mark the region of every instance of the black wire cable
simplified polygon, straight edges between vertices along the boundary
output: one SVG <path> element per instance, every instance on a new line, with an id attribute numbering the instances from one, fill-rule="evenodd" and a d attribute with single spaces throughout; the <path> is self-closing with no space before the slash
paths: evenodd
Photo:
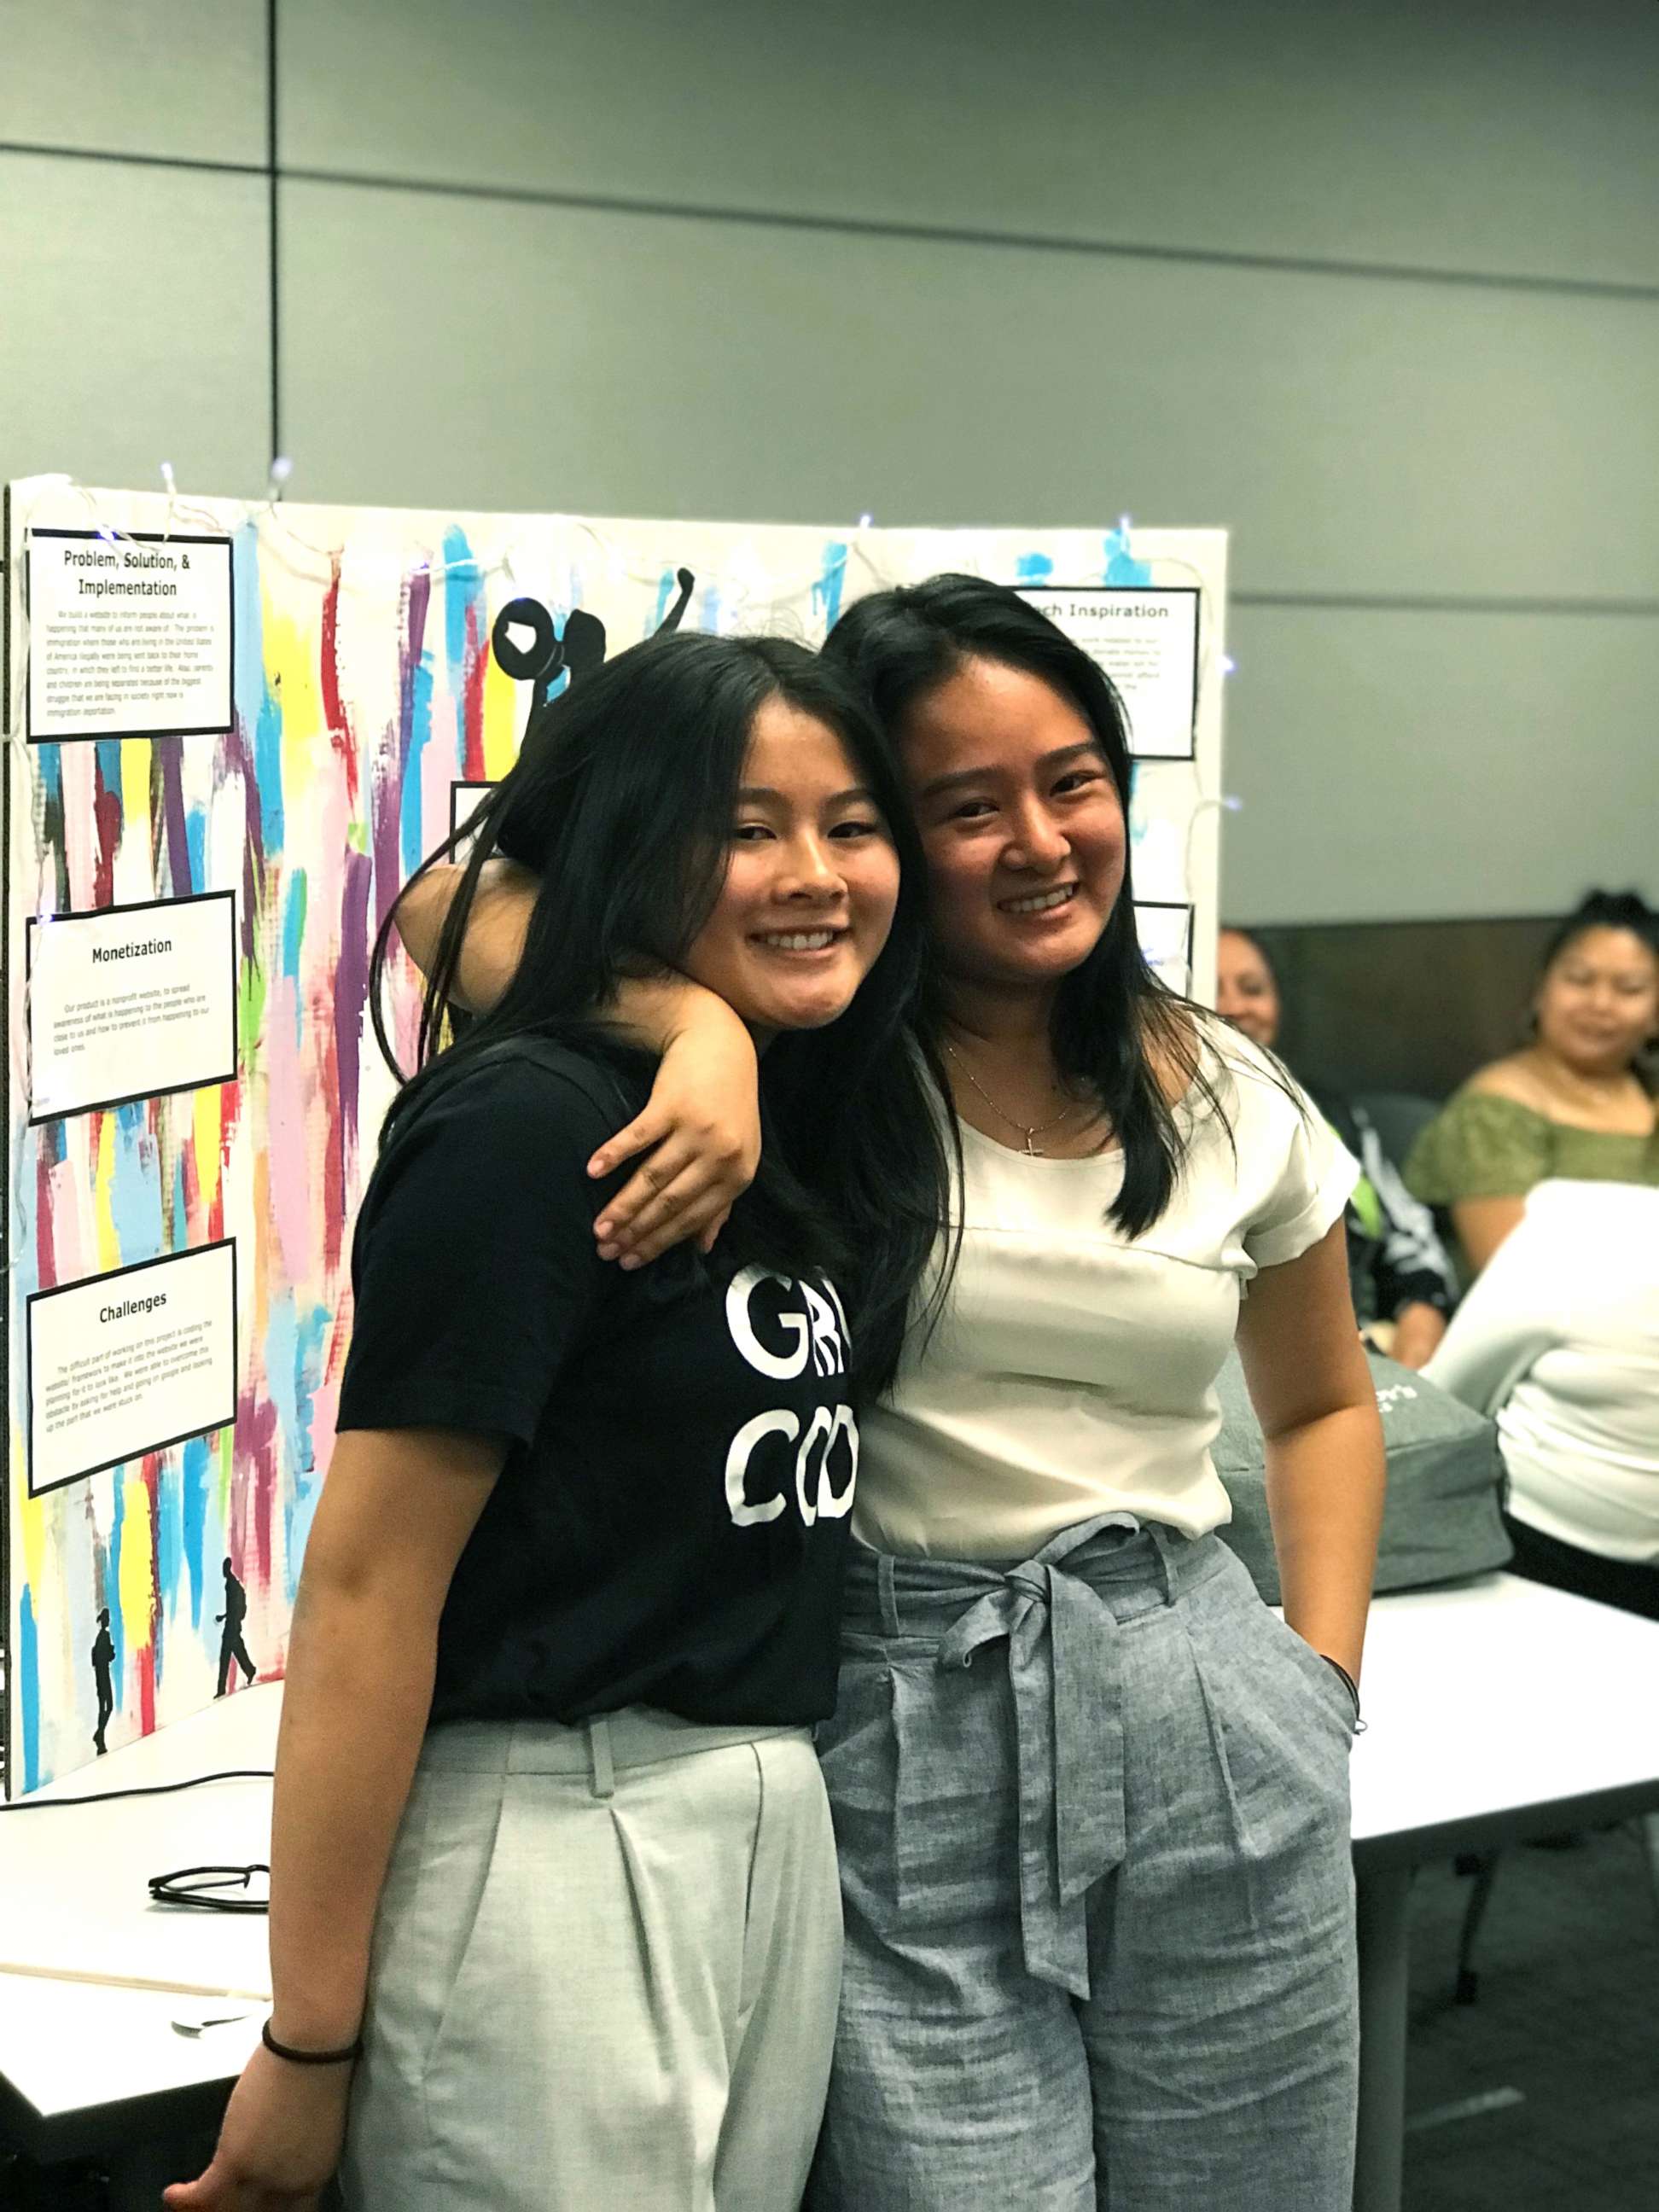
<path id="1" fill-rule="evenodd" d="M 171 1784 L 129 1788 L 86 1796 L 53 1798 L 33 1796 L 0 1806 L 0 1814 L 63 1808 L 116 1802 L 121 1800 L 173 1794 L 222 1780 L 251 1778 L 274 1779 L 274 1769 L 240 1770 L 218 1771 Z"/>

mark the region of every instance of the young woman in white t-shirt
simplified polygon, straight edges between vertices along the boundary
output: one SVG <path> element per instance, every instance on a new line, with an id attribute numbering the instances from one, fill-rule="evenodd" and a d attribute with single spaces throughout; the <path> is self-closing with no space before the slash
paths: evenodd
<path id="1" fill-rule="evenodd" d="M 863 1440 L 839 1707 L 818 1736 L 841 1854 L 848 1944 L 835 2075 L 809 2204 L 873 2212 L 893 2208 L 1272 2205 L 1277 2212 L 1346 2212 L 1352 2151 L 1358 2028 L 1346 1769 L 1384 1483 L 1381 1431 L 1348 1297 L 1342 1218 L 1354 1167 L 1276 1062 L 1152 979 L 1134 938 L 1127 824 L 1131 766 L 1121 702 L 1092 661 L 1012 590 L 949 575 L 854 603 L 825 649 L 860 679 L 897 754 L 927 863 L 933 957 L 917 1032 L 961 1155 L 957 1201 L 938 1250 L 950 1287 L 936 1325 L 915 1329 L 893 1388 L 860 1417 Z M 634 1263 L 717 1218 L 744 1158 L 747 1071 L 727 1018 L 684 1002 L 653 1105 L 596 1157 L 596 1169 L 653 1145 L 643 1171 L 598 1223 L 603 1249 Z M 1215 1534 L 1230 1509 L 1207 1453 L 1218 1419 L 1212 1382 L 1236 1336 L 1267 1443 L 1267 1486 L 1285 1603 L 1282 1626 Z M 472 988 L 487 994 L 515 950 L 512 889 L 473 948 Z"/>

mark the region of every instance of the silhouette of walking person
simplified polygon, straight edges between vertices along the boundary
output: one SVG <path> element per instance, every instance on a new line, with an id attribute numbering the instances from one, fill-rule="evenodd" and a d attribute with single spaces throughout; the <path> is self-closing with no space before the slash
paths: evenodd
<path id="1" fill-rule="evenodd" d="M 252 1684 L 257 1670 L 246 1650 L 242 1631 L 247 1608 L 246 1589 L 234 1573 L 230 1559 L 222 1561 L 225 1583 L 225 1611 L 214 1618 L 223 1624 L 216 1697 L 226 1695 L 234 1662 L 242 1668 L 247 1682 Z"/>
<path id="2" fill-rule="evenodd" d="M 106 1607 L 99 1612 L 99 1628 L 90 1655 L 95 1680 L 98 1705 L 98 1717 L 94 1739 L 96 1754 L 102 1756 L 107 1752 L 104 1734 L 114 1705 L 112 1669 L 115 1652 L 110 1630 L 110 1611 Z"/>

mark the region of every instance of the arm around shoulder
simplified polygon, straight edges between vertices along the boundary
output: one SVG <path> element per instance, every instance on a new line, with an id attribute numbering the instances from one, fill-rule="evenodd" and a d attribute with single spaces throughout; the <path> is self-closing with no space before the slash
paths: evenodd
<path id="1" fill-rule="evenodd" d="M 661 1052 L 661 1064 L 646 1108 L 596 1152 L 588 1171 L 597 1176 L 610 1173 L 636 1155 L 646 1155 L 627 1184 L 607 1205 L 596 1225 L 602 1256 L 639 1265 L 693 1237 L 705 1252 L 712 1246 L 733 1204 L 753 1180 L 761 1154 L 757 1056 L 750 1032 L 724 1000 L 682 976 L 629 981 L 619 993 L 616 1022 Z"/>
<path id="2" fill-rule="evenodd" d="M 484 864 L 462 946 L 454 983 L 454 1000 L 465 1012 L 483 1012 L 498 1003 L 518 969 L 536 896 L 537 878 L 514 863 L 496 858 Z M 422 974 L 429 974 L 437 954 L 444 925 L 460 884 L 464 869 L 458 864 L 441 864 L 429 869 L 405 888 L 394 909 L 394 924 L 406 952 Z"/>

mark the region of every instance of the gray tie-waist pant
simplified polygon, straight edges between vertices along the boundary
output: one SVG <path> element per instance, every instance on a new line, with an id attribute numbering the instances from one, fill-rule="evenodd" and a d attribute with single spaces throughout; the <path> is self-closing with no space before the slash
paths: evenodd
<path id="1" fill-rule="evenodd" d="M 851 1571 L 839 1709 L 817 1739 L 841 1856 L 846 1937 L 842 2005 L 828 2109 L 807 2205 L 830 2212 L 1348 2212 L 1358 2056 L 1347 1769 L 1353 1711 L 1340 1678 L 1261 1602 L 1244 1568 L 1223 1543 L 1109 1515 L 1069 1531 L 1012 1568 L 857 1553 Z"/>

